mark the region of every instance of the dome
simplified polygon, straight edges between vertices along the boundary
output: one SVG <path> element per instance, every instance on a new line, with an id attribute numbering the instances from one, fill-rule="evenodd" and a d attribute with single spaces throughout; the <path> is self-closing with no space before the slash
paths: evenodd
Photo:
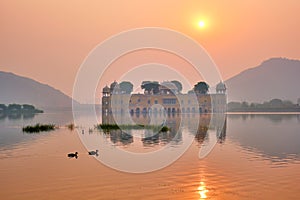
<path id="1" fill-rule="evenodd" d="M 120 93 L 120 88 L 119 84 L 115 81 L 110 85 L 110 93 L 112 94 L 116 94 Z"/>
<path id="2" fill-rule="evenodd" d="M 118 84 L 115 80 L 112 84 L 111 82 L 110 88 L 112 91 L 117 84 L 118 86 Z"/>
<path id="3" fill-rule="evenodd" d="M 219 82 L 216 87 L 216 89 L 217 91 L 226 90 L 226 86 L 223 82 Z"/>
<path id="4" fill-rule="evenodd" d="M 110 92 L 110 88 L 106 85 L 103 89 L 103 93 L 109 93 Z"/>

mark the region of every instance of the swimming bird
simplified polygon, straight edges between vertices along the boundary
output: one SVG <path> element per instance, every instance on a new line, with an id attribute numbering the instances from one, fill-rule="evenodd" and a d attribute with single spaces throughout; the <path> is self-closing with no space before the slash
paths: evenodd
<path id="1" fill-rule="evenodd" d="M 89 151 L 88 154 L 90 155 L 94 155 L 98 156 L 98 150 L 94 151 Z"/>
<path id="2" fill-rule="evenodd" d="M 75 157 L 77 160 L 78 156 L 78 152 L 74 152 L 76 153 L 70 153 L 67 155 L 70 159 L 71 158 Z"/>

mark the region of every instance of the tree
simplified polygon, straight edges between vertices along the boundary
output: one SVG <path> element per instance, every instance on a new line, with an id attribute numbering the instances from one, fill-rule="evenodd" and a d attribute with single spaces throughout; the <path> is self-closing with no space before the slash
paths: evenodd
<path id="1" fill-rule="evenodd" d="M 201 94 L 207 94 L 207 93 L 209 89 L 209 85 L 205 82 L 198 82 L 194 87 L 195 92 Z"/>
<path id="2" fill-rule="evenodd" d="M 174 80 L 170 82 L 173 83 L 177 88 L 179 93 L 181 93 L 182 89 L 182 85 L 181 82 L 177 81 L 178 80 Z"/>
<path id="3" fill-rule="evenodd" d="M 243 101 L 241 105 L 243 109 L 244 108 L 249 108 L 249 103 L 245 101 Z"/>
<path id="4" fill-rule="evenodd" d="M 282 107 L 283 105 L 283 101 L 280 99 L 273 99 L 269 101 L 269 105 L 272 107 Z"/>
<path id="5" fill-rule="evenodd" d="M 152 83 L 152 88 L 153 94 L 158 94 L 159 92 L 159 83 L 155 81 L 153 82 Z"/>
<path id="6" fill-rule="evenodd" d="M 145 90 L 146 92 L 151 93 L 151 90 L 153 94 L 157 94 L 159 91 L 159 83 L 156 81 L 143 81 L 141 87 L 141 88 Z"/>
<path id="7" fill-rule="evenodd" d="M 129 94 L 133 91 L 133 84 L 131 82 L 127 81 L 124 81 L 119 84 L 119 85 L 122 93 Z"/>
<path id="8" fill-rule="evenodd" d="M 9 112 L 10 111 L 21 111 L 22 106 L 18 104 L 9 104 L 7 108 Z"/>
<path id="9" fill-rule="evenodd" d="M 250 108 L 256 108 L 256 104 L 255 103 L 251 103 L 250 106 Z"/>
<path id="10" fill-rule="evenodd" d="M 242 106 L 240 102 L 229 102 L 228 104 L 228 108 L 229 110 L 236 109 L 240 109 Z"/>
<path id="11" fill-rule="evenodd" d="M 1 111 L 5 112 L 7 108 L 8 107 L 4 104 L 0 104 L 0 113 Z"/>
<path id="12" fill-rule="evenodd" d="M 150 83 L 152 82 L 150 81 L 143 81 L 141 85 L 141 88 L 145 90 L 145 92 L 146 92 L 150 93 L 151 89 L 152 89 Z"/>
<path id="13" fill-rule="evenodd" d="M 292 101 L 288 100 L 284 100 L 283 103 L 284 106 L 287 107 L 294 107 L 294 105 Z"/>
<path id="14" fill-rule="evenodd" d="M 22 104 L 23 110 L 35 110 L 35 107 L 32 105 L 27 104 L 23 104 L 23 106 Z"/>

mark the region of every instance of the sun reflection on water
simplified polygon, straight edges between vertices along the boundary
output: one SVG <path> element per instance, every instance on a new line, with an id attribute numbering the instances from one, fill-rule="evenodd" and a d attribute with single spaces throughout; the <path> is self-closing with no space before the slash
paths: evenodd
<path id="1" fill-rule="evenodd" d="M 209 190 L 206 189 L 206 186 L 204 182 L 202 181 L 201 181 L 199 186 L 197 190 L 200 196 L 200 199 L 206 199 L 207 198 L 207 194 L 206 194 Z"/>

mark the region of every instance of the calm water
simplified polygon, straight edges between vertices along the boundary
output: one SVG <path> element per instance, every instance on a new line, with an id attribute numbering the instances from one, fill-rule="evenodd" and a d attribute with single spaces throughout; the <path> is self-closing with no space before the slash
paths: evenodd
<path id="1" fill-rule="evenodd" d="M 191 127 L 197 116 L 189 115 L 168 117 L 166 122 L 171 128 L 171 132 L 152 136 L 150 137 L 147 131 L 139 130 L 130 132 L 133 136 L 125 134 L 119 131 L 112 131 L 108 134 L 95 130 L 89 134 L 87 129 L 94 126 L 90 122 L 90 116 L 84 112 L 80 113 L 79 135 L 63 126 L 73 121 L 71 111 L 55 111 L 28 117 L 1 117 L 0 122 L 0 178 L 1 186 L 0 195 L 1 199 L 300 199 L 300 114 L 228 114 L 223 128 L 218 133 L 213 132 L 219 128 L 209 115 L 201 117 L 198 131 Z M 86 148 L 80 141 L 84 138 L 96 138 L 104 140 L 114 148 L 119 148 L 133 152 L 151 152 L 170 144 L 170 148 L 178 148 L 186 143 L 186 138 L 193 137 L 193 143 L 185 153 L 176 161 L 169 166 L 155 172 L 136 174 L 121 172 L 107 167 L 93 157 L 88 156 Z M 21 133 L 22 126 L 36 123 L 54 123 L 62 127 L 54 132 L 35 134 Z M 199 159 L 199 150 L 214 134 L 218 137 L 217 143 L 210 154 L 203 159 Z M 67 159 L 66 153 L 79 151 L 79 159 Z M 149 123 L 149 118 L 140 116 L 133 119 L 136 123 Z M 103 150 L 100 146 L 100 158 Z M 85 134 L 81 134 L 81 130 L 85 130 Z"/>

